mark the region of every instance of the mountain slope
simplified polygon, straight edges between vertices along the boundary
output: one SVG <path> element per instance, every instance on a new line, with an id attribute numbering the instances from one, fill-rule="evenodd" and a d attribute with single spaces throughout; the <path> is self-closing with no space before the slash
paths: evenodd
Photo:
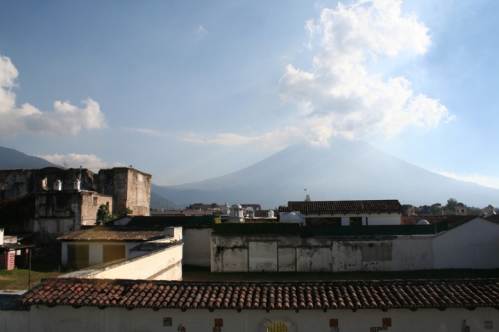
<path id="1" fill-rule="evenodd" d="M 51 163 L 46 160 L 41 158 L 28 155 L 18 151 L 17 150 L 4 147 L 0 147 L 0 169 L 30 169 L 58 166 Z"/>
<path id="2" fill-rule="evenodd" d="M 196 202 L 252 202 L 261 203 L 270 208 L 290 200 L 300 200 L 304 198 L 304 188 L 308 189 L 313 200 L 330 199 L 378 199 L 395 198 L 404 203 L 421 204 L 444 202 L 450 197 L 454 197 L 468 204 L 482 206 L 489 204 L 499 204 L 499 191 L 470 183 L 454 180 L 426 170 L 388 155 L 363 142 L 339 140 L 327 148 L 316 148 L 305 145 L 292 146 L 269 157 L 247 168 L 224 176 L 195 183 L 166 187 L 157 187 L 158 193 L 180 205 Z"/>

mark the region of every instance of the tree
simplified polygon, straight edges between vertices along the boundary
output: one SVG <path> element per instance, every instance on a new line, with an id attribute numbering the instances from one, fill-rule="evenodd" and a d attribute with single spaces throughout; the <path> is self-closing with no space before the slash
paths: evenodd
<path id="1" fill-rule="evenodd" d="M 440 203 L 436 203 L 432 205 L 431 204 L 430 210 L 432 215 L 442 215 L 442 207 Z"/>
<path id="2" fill-rule="evenodd" d="M 99 206 L 97 213 L 97 222 L 101 223 L 105 223 L 115 218 L 114 217 L 111 213 L 110 213 L 108 205 L 104 204 L 103 204 Z"/>
<path id="3" fill-rule="evenodd" d="M 458 204 L 459 204 L 457 200 L 453 198 L 449 198 L 447 201 L 447 203 L 446 207 L 445 207 L 447 211 L 455 211 Z"/>

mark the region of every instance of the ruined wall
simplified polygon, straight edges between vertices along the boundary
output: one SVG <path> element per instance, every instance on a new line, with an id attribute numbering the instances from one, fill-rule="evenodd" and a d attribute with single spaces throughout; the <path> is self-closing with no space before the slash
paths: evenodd
<path id="1" fill-rule="evenodd" d="M 118 215 L 125 215 L 128 209 L 132 210 L 131 215 L 149 215 L 150 209 L 151 175 L 139 171 L 131 168 L 119 167 L 121 168 L 106 169 L 100 170 L 98 176 L 98 191 L 102 193 L 113 197 L 113 201 L 114 213 Z"/>
<path id="2" fill-rule="evenodd" d="M 134 169 L 128 169 L 127 196 L 127 207 L 132 211 L 132 215 L 140 215 L 149 216 L 150 214 L 151 183 L 151 175 L 144 173 Z"/>
<path id="3" fill-rule="evenodd" d="M 74 191 L 74 181 L 81 176 L 81 184 L 80 188 L 83 190 L 97 190 L 94 177 L 94 173 L 86 169 L 64 169 L 53 167 L 46 167 L 48 168 L 38 169 L 0 170 L 0 200 L 11 200 L 21 198 L 27 195 L 41 192 L 52 191 L 56 180 L 62 180 L 62 191 Z M 45 179 L 47 187 L 43 189 L 42 182 Z"/>
<path id="4" fill-rule="evenodd" d="M 71 231 L 80 229 L 81 223 L 81 196 L 79 192 L 68 193 L 66 192 L 47 192 L 45 193 L 40 193 L 35 196 L 35 212 L 30 224 L 28 231 L 56 235 L 65 233 Z"/>
<path id="5" fill-rule="evenodd" d="M 132 215 L 149 215 L 150 203 L 151 176 L 147 174 L 134 169 L 124 167 L 102 170 L 97 175 L 87 169 L 64 169 L 53 167 L 30 170 L 0 170 L 0 216 L 8 221 L 1 220 L 3 225 L 8 227 L 9 231 L 32 232 L 40 232 L 50 234 L 58 234 L 79 229 L 81 225 L 94 225 L 96 221 L 96 216 L 99 206 L 103 204 L 109 204 L 110 212 L 120 215 L 126 214 L 127 208 L 133 211 Z M 15 204 L 11 203 L 18 202 L 25 205 L 26 213 L 17 213 Z M 62 182 L 62 191 L 54 190 L 54 186 L 58 179 Z M 76 190 L 75 185 L 76 180 L 81 178 L 80 191 Z M 27 205 L 28 198 L 33 199 L 34 203 Z"/>
<path id="6" fill-rule="evenodd" d="M 211 272 L 329 272 L 358 271 L 386 271 L 423 270 L 433 268 L 432 236 L 398 236 L 363 239 L 343 239 L 327 237 L 303 238 L 296 236 L 228 236 L 212 235 Z"/>
<path id="7" fill-rule="evenodd" d="M 81 225 L 88 226 L 95 225 L 98 210 L 101 205 L 107 205 L 110 213 L 113 213 L 113 198 L 110 196 L 100 194 L 93 192 L 81 192 Z"/>

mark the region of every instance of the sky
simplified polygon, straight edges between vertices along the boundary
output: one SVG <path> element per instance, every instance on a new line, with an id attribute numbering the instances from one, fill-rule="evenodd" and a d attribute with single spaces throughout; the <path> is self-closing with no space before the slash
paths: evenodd
<path id="1" fill-rule="evenodd" d="M 0 5 L 0 144 L 68 166 L 97 168 L 128 164 L 151 173 L 156 184 L 180 184 L 222 175 L 252 164 L 292 144 L 303 142 L 325 149 L 334 138 L 364 139 L 383 151 L 420 166 L 448 176 L 499 188 L 499 129 L 499 93 L 498 20 L 499 2 L 480 0 L 390 0 L 312 1 L 292 0 L 261 3 L 237 0 L 208 2 L 180 1 L 27 1 L 1 0 Z"/>

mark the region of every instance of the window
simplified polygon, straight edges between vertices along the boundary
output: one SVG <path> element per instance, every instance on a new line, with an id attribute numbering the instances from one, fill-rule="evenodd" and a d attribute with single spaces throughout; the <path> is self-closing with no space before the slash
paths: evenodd
<path id="1" fill-rule="evenodd" d="M 93 206 L 97 206 L 98 204 L 98 197 L 93 197 Z"/>
<path id="2" fill-rule="evenodd" d="M 103 262 L 105 263 L 126 258 L 125 247 L 124 245 L 118 244 L 105 244 L 107 245 L 103 245 Z"/>
<path id="3" fill-rule="evenodd" d="M 350 226 L 362 226 L 362 217 L 350 217 L 349 220 Z"/>
<path id="4" fill-rule="evenodd" d="M 288 328 L 287 324 L 283 321 L 281 321 L 277 320 L 279 321 L 272 321 L 266 324 L 266 332 L 288 332 Z"/>
<path id="5" fill-rule="evenodd" d="M 73 268 L 78 268 L 76 269 L 83 268 L 89 266 L 89 246 L 86 244 L 67 244 L 68 254 L 68 265 Z"/>

